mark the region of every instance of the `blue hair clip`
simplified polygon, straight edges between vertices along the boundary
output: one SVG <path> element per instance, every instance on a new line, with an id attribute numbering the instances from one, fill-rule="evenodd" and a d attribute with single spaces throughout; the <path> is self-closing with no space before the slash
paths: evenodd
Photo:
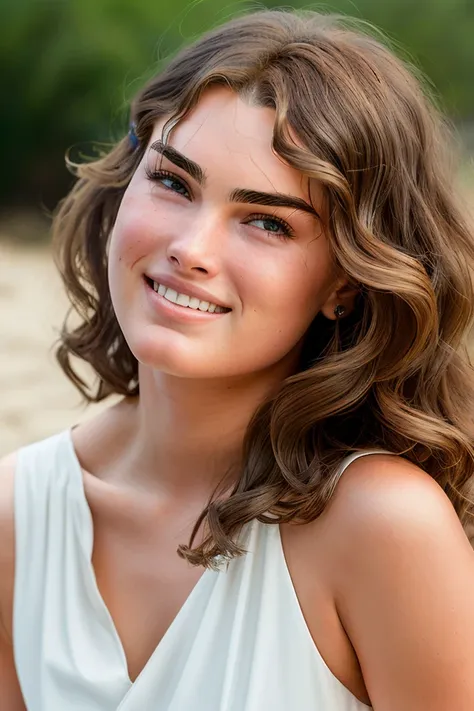
<path id="1" fill-rule="evenodd" d="M 140 143 L 140 142 L 136 134 L 136 124 L 133 120 L 130 124 L 128 135 L 129 141 L 131 145 L 133 150 L 136 150 Z"/>

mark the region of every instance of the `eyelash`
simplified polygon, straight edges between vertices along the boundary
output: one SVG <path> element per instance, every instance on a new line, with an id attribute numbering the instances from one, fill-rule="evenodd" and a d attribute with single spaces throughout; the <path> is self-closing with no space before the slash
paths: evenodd
<path id="1" fill-rule="evenodd" d="M 251 215 L 244 224 L 257 220 L 268 221 L 273 222 L 278 225 L 282 232 L 281 234 L 275 233 L 270 230 L 263 230 L 263 231 L 284 241 L 294 238 L 294 232 L 287 222 L 277 217 L 262 213 Z M 165 170 L 153 171 L 146 167 L 145 171 L 148 179 L 152 181 L 159 182 L 160 179 L 167 178 L 181 185 L 187 192 L 190 196 L 190 191 L 185 181 L 180 178 L 172 172 Z M 173 190 L 172 188 L 162 185 L 163 188 L 182 196 L 184 194 Z"/>

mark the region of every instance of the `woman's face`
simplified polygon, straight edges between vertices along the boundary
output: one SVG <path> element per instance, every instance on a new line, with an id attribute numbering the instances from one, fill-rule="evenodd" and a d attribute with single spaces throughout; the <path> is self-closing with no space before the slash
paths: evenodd
<path id="1" fill-rule="evenodd" d="M 327 240 L 322 228 L 323 194 L 320 188 L 312 186 L 310 202 L 308 181 L 271 151 L 274 110 L 250 105 L 228 88 L 209 88 L 191 114 L 172 131 L 165 147 L 160 143 L 164 121 L 157 124 L 143 159 L 125 192 L 109 244 L 109 282 L 114 309 L 128 344 L 139 363 L 179 376 L 203 378 L 255 375 L 263 371 L 295 368 L 306 329 L 319 311 L 332 314 L 336 281 Z M 205 311 L 207 302 L 225 307 L 224 313 Z M 178 292 L 181 304 L 174 304 Z"/>

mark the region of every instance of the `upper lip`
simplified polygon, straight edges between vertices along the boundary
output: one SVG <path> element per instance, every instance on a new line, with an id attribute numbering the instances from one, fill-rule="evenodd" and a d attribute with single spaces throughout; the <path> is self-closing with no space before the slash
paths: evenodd
<path id="1" fill-rule="evenodd" d="M 147 278 L 152 280 L 161 285 L 168 287 L 188 296 L 197 298 L 201 301 L 205 301 L 225 308 L 231 308 L 223 303 L 212 294 L 203 289 L 171 276 L 160 275 L 144 274 Z"/>

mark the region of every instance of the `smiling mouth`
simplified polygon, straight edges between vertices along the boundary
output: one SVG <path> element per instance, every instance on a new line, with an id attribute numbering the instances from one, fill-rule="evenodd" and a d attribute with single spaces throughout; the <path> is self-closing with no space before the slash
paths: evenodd
<path id="1" fill-rule="evenodd" d="M 202 312 L 215 313 L 229 313 L 232 309 L 224 307 L 181 293 L 180 293 L 173 289 L 160 284 L 145 275 L 145 280 L 149 287 L 165 299 L 175 304 L 175 305 L 194 310 L 198 310 Z"/>

